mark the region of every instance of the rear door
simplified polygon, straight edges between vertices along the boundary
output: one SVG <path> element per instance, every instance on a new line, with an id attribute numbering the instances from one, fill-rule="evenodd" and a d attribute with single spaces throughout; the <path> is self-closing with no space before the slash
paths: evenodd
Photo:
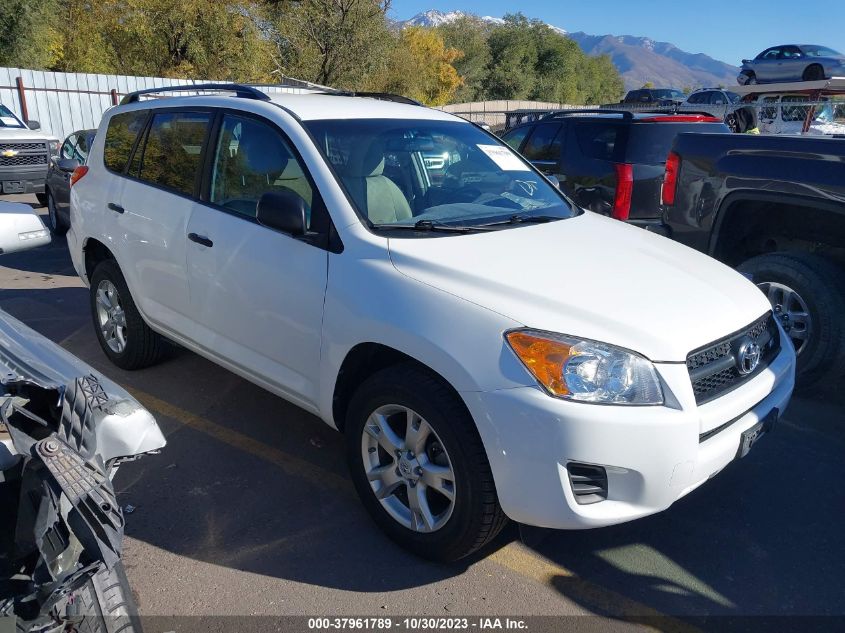
<path id="1" fill-rule="evenodd" d="M 592 120 L 582 120 L 577 117 L 572 117 L 566 121 L 568 130 L 566 137 L 560 170 L 566 177 L 561 179 L 562 190 L 581 207 L 609 216 L 613 208 L 616 186 L 616 174 L 615 163 L 620 162 L 623 154 L 627 128 L 620 119 Z"/>
<path id="2" fill-rule="evenodd" d="M 561 121 L 548 121 L 537 124 L 523 145 L 521 153 L 538 169 L 548 176 L 554 176 L 560 180 L 563 180 L 560 166 L 562 150 L 565 138 L 565 128 Z"/>
<path id="3" fill-rule="evenodd" d="M 209 111 L 177 109 L 157 109 L 149 116 L 143 133 L 131 158 L 125 177 L 121 178 L 107 205 L 115 223 L 114 238 L 122 242 L 119 249 L 121 269 L 128 281 L 135 301 L 150 324 L 159 329 L 193 339 L 186 262 L 186 241 L 187 225 L 200 188 L 202 158 L 212 116 Z"/>
<path id="4" fill-rule="evenodd" d="M 186 244 L 192 310 L 197 322 L 197 341 L 208 354 L 249 379 L 312 410 L 316 407 L 322 316 L 328 268 L 328 251 L 311 240 L 295 238 L 260 225 L 256 219 L 256 204 L 263 193 L 289 189 L 306 201 L 311 239 L 327 234 L 329 224 L 326 209 L 294 146 L 276 125 L 258 116 L 225 111 L 215 125 L 203 191 L 203 203 L 195 206 L 181 239 Z"/>

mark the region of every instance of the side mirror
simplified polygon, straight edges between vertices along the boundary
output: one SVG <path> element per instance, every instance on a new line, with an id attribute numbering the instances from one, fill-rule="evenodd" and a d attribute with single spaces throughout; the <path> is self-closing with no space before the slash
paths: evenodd
<path id="1" fill-rule="evenodd" d="M 65 158 L 60 158 L 55 162 L 59 170 L 66 173 L 72 173 L 80 165 L 79 161 L 75 159 Z"/>
<path id="2" fill-rule="evenodd" d="M 258 201 L 256 218 L 261 225 L 294 236 L 306 235 L 306 223 L 307 205 L 303 198 L 291 190 L 283 189 L 279 191 L 265 192 Z"/>
<path id="3" fill-rule="evenodd" d="M 0 254 L 8 254 L 27 250 L 50 243 L 51 239 L 50 234 L 33 208 L 28 205 L 19 203 L 0 202 Z"/>
<path id="4" fill-rule="evenodd" d="M 26 122 L 29 129 L 34 130 L 40 130 L 41 128 L 40 122 L 36 120 L 29 120 Z"/>

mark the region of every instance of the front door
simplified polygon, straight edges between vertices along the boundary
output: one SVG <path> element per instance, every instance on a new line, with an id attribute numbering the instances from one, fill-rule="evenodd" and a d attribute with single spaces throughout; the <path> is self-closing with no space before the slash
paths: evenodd
<path id="1" fill-rule="evenodd" d="M 328 252 L 320 247 L 260 225 L 256 219 L 256 204 L 263 193 L 287 189 L 301 196 L 310 210 L 320 204 L 319 196 L 290 142 L 274 124 L 256 117 L 227 113 L 222 116 L 210 149 L 212 156 L 203 203 L 195 205 L 185 234 L 192 309 L 196 321 L 197 343 L 223 364 L 267 388 L 310 409 L 316 408 L 323 304 L 327 280 Z"/>

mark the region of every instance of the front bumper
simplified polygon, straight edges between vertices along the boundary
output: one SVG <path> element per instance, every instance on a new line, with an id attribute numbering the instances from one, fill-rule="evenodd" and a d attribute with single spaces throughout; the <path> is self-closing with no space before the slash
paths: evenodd
<path id="1" fill-rule="evenodd" d="M 0 168 L 0 193 L 7 194 L 21 194 L 44 193 L 48 166 L 47 164 L 31 167 L 4 167 Z"/>
<path id="2" fill-rule="evenodd" d="M 622 523 L 662 511 L 721 471 L 725 466 L 737 457 L 741 435 L 766 417 L 774 409 L 784 412 L 794 387 L 795 354 L 788 344 L 768 368 L 739 388 L 705 405 L 697 407 L 685 364 L 656 364 L 668 400 L 664 406 L 632 407 L 592 405 L 558 400 L 533 387 L 462 394 L 477 424 L 488 454 L 502 509 L 511 519 L 534 526 L 562 529 L 586 529 Z M 607 472 L 607 500 L 588 505 L 577 503 L 566 467 L 569 462 L 602 466 Z M 702 442 L 701 434 L 726 426 Z"/>

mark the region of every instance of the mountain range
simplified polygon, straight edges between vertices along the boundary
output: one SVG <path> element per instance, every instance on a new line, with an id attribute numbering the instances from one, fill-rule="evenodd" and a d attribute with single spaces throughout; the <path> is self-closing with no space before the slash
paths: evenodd
<path id="1" fill-rule="evenodd" d="M 689 53 L 670 43 L 655 41 L 649 38 L 626 35 L 591 35 L 581 32 L 569 32 L 557 26 L 547 25 L 552 29 L 575 40 L 587 55 L 608 55 L 618 69 L 627 90 L 638 88 L 647 82 L 653 83 L 656 87 L 693 88 L 702 87 L 729 86 L 735 84 L 739 68 L 700 53 Z M 452 22 L 468 14 L 458 11 L 445 12 L 429 10 L 399 23 L 404 26 L 421 26 L 432 27 Z M 503 24 L 502 18 L 483 16 L 480 20 L 493 24 Z"/>

